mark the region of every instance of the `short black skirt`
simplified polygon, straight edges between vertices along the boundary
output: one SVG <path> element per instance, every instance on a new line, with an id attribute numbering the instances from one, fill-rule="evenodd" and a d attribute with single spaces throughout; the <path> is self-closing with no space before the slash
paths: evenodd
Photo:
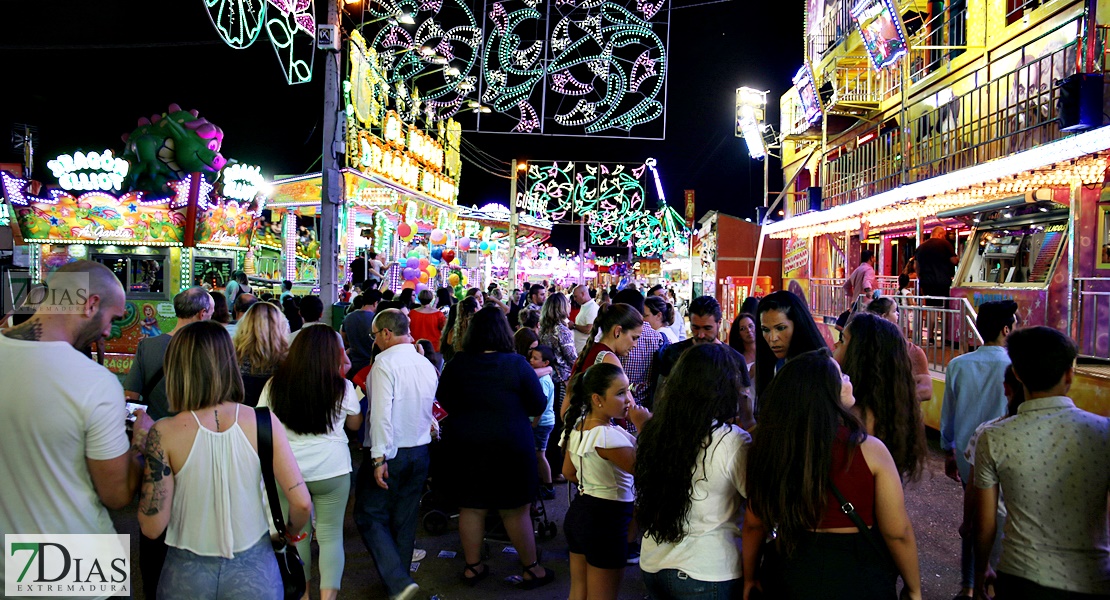
<path id="1" fill-rule="evenodd" d="M 628 547 L 627 535 L 633 512 L 633 502 L 623 502 L 598 498 L 580 493 L 572 503 L 565 516 L 564 529 L 570 552 L 585 555 L 587 563 L 595 568 L 616 569 L 626 567 Z"/>

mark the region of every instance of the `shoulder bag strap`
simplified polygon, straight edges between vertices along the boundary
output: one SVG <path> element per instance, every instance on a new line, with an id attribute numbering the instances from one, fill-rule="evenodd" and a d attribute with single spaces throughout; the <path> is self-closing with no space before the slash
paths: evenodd
<path id="1" fill-rule="evenodd" d="M 889 551 L 885 551 L 875 536 L 875 532 L 867 526 L 861 517 L 855 510 L 854 506 L 848 501 L 835 484 L 830 480 L 829 484 L 833 493 L 840 505 L 841 510 L 856 526 L 859 530 L 868 540 L 881 557 L 886 557 L 885 560 L 893 562 L 889 555 Z"/>
<path id="2" fill-rule="evenodd" d="M 257 427 L 257 437 L 258 453 L 269 506 L 275 529 L 281 539 L 285 538 L 286 530 L 273 472 L 273 448 L 272 425 L 269 408 L 265 407 L 255 408 Z"/>

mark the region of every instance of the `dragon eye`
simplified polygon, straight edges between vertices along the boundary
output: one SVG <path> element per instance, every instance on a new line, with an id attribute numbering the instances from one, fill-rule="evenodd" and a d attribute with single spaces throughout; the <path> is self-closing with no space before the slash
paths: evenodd
<path id="1" fill-rule="evenodd" d="M 213 151 L 217 151 L 219 148 L 219 144 L 218 140 L 213 139 L 208 141 L 208 149 Z"/>

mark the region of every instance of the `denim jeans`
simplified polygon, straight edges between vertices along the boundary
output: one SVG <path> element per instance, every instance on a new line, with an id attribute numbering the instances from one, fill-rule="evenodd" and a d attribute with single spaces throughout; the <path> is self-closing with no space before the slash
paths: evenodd
<path id="1" fill-rule="evenodd" d="M 414 546 L 420 499 L 428 473 L 429 458 L 428 447 L 424 446 L 398 449 L 397 456 L 388 461 L 388 490 L 380 488 L 375 481 L 369 447 L 363 449 L 363 460 L 358 472 L 354 510 L 354 520 L 390 597 L 398 596 L 408 585 L 414 583 L 409 571 Z"/>
<path id="2" fill-rule="evenodd" d="M 725 600 L 740 599 L 743 594 L 743 579 L 738 579 L 719 582 L 707 582 L 694 579 L 682 571 L 674 569 L 664 569 L 656 573 L 642 572 L 644 582 L 650 597 L 654 600 Z"/>

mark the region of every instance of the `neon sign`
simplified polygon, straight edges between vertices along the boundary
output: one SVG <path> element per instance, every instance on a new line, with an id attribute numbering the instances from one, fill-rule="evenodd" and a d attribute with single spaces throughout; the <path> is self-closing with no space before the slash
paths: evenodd
<path id="1" fill-rule="evenodd" d="M 264 185 L 265 180 L 261 173 L 259 166 L 235 163 L 225 168 L 223 172 L 223 186 L 222 195 L 236 200 L 252 200 Z"/>
<path id="2" fill-rule="evenodd" d="M 106 191 L 112 190 L 119 191 L 131 165 L 125 160 L 114 156 L 111 150 L 107 149 L 100 153 L 94 152 L 83 153 L 79 151 L 71 155 L 63 154 L 46 164 L 63 189 L 85 191 L 101 190 Z"/>

